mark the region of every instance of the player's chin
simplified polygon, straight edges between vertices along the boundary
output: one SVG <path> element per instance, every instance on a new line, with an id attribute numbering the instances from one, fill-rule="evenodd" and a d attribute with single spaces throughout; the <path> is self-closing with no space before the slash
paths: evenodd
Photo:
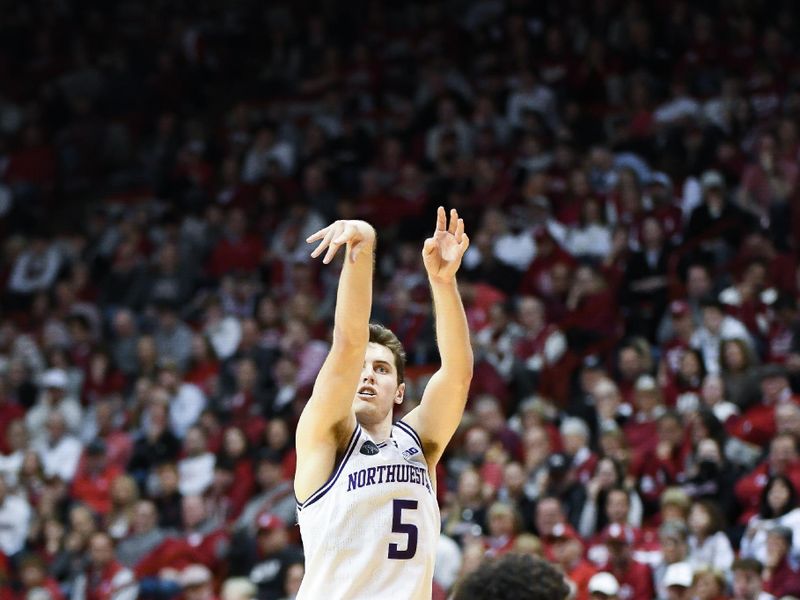
<path id="1" fill-rule="evenodd" d="M 381 421 L 385 415 L 380 406 L 373 400 L 364 400 L 357 397 L 353 405 L 354 412 L 359 421 L 363 423 L 369 422 L 370 423 Z"/>

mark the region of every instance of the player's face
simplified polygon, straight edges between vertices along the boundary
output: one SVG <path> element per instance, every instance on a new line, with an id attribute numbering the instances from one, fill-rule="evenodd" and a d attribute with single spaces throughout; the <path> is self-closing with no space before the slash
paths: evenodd
<path id="1" fill-rule="evenodd" d="M 402 402 L 405 385 L 397 383 L 397 373 L 392 352 L 386 347 L 377 343 L 369 342 L 361 375 L 354 400 L 354 409 L 359 422 L 370 424 L 381 422 L 391 411 L 394 404 L 398 404 Z"/>

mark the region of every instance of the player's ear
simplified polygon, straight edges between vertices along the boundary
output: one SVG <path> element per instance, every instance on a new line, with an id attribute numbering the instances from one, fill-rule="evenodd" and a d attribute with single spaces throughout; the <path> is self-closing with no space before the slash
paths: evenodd
<path id="1" fill-rule="evenodd" d="M 394 401 L 396 404 L 400 404 L 403 402 L 405 390 L 405 383 L 401 383 L 398 387 L 396 393 Z"/>

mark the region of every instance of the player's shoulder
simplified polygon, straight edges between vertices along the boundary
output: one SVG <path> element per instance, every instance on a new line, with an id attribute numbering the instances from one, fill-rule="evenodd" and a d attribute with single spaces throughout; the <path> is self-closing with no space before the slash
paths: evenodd
<path id="1" fill-rule="evenodd" d="M 415 447 L 421 452 L 423 451 L 423 445 L 420 437 L 414 428 L 401 418 L 393 424 L 392 433 L 393 438 L 397 441 L 399 445 Z"/>

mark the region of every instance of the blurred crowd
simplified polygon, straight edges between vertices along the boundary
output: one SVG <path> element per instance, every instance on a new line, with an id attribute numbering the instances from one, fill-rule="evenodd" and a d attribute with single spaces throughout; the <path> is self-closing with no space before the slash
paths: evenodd
<path id="1" fill-rule="evenodd" d="M 800 238 L 800 67 L 798 5 L 790 0 L 631 1 L 627 0 L 273 1 L 35 0 L 3 4 L 0 41 L 0 600 L 293 599 L 304 572 L 292 490 L 294 426 L 328 348 L 338 268 L 311 263 L 305 237 L 336 218 L 364 218 L 379 231 L 374 319 L 394 329 L 408 351 L 408 393 L 397 417 L 412 408 L 437 361 L 429 294 L 419 253 L 439 205 L 457 208 L 473 241 L 458 276 L 475 348 L 475 373 L 467 413 L 437 472 L 443 527 L 433 591 L 438 600 L 482 561 L 511 551 L 543 556 L 563 569 L 577 598 L 747 600 L 800 596 L 800 346 L 798 242 Z"/>

